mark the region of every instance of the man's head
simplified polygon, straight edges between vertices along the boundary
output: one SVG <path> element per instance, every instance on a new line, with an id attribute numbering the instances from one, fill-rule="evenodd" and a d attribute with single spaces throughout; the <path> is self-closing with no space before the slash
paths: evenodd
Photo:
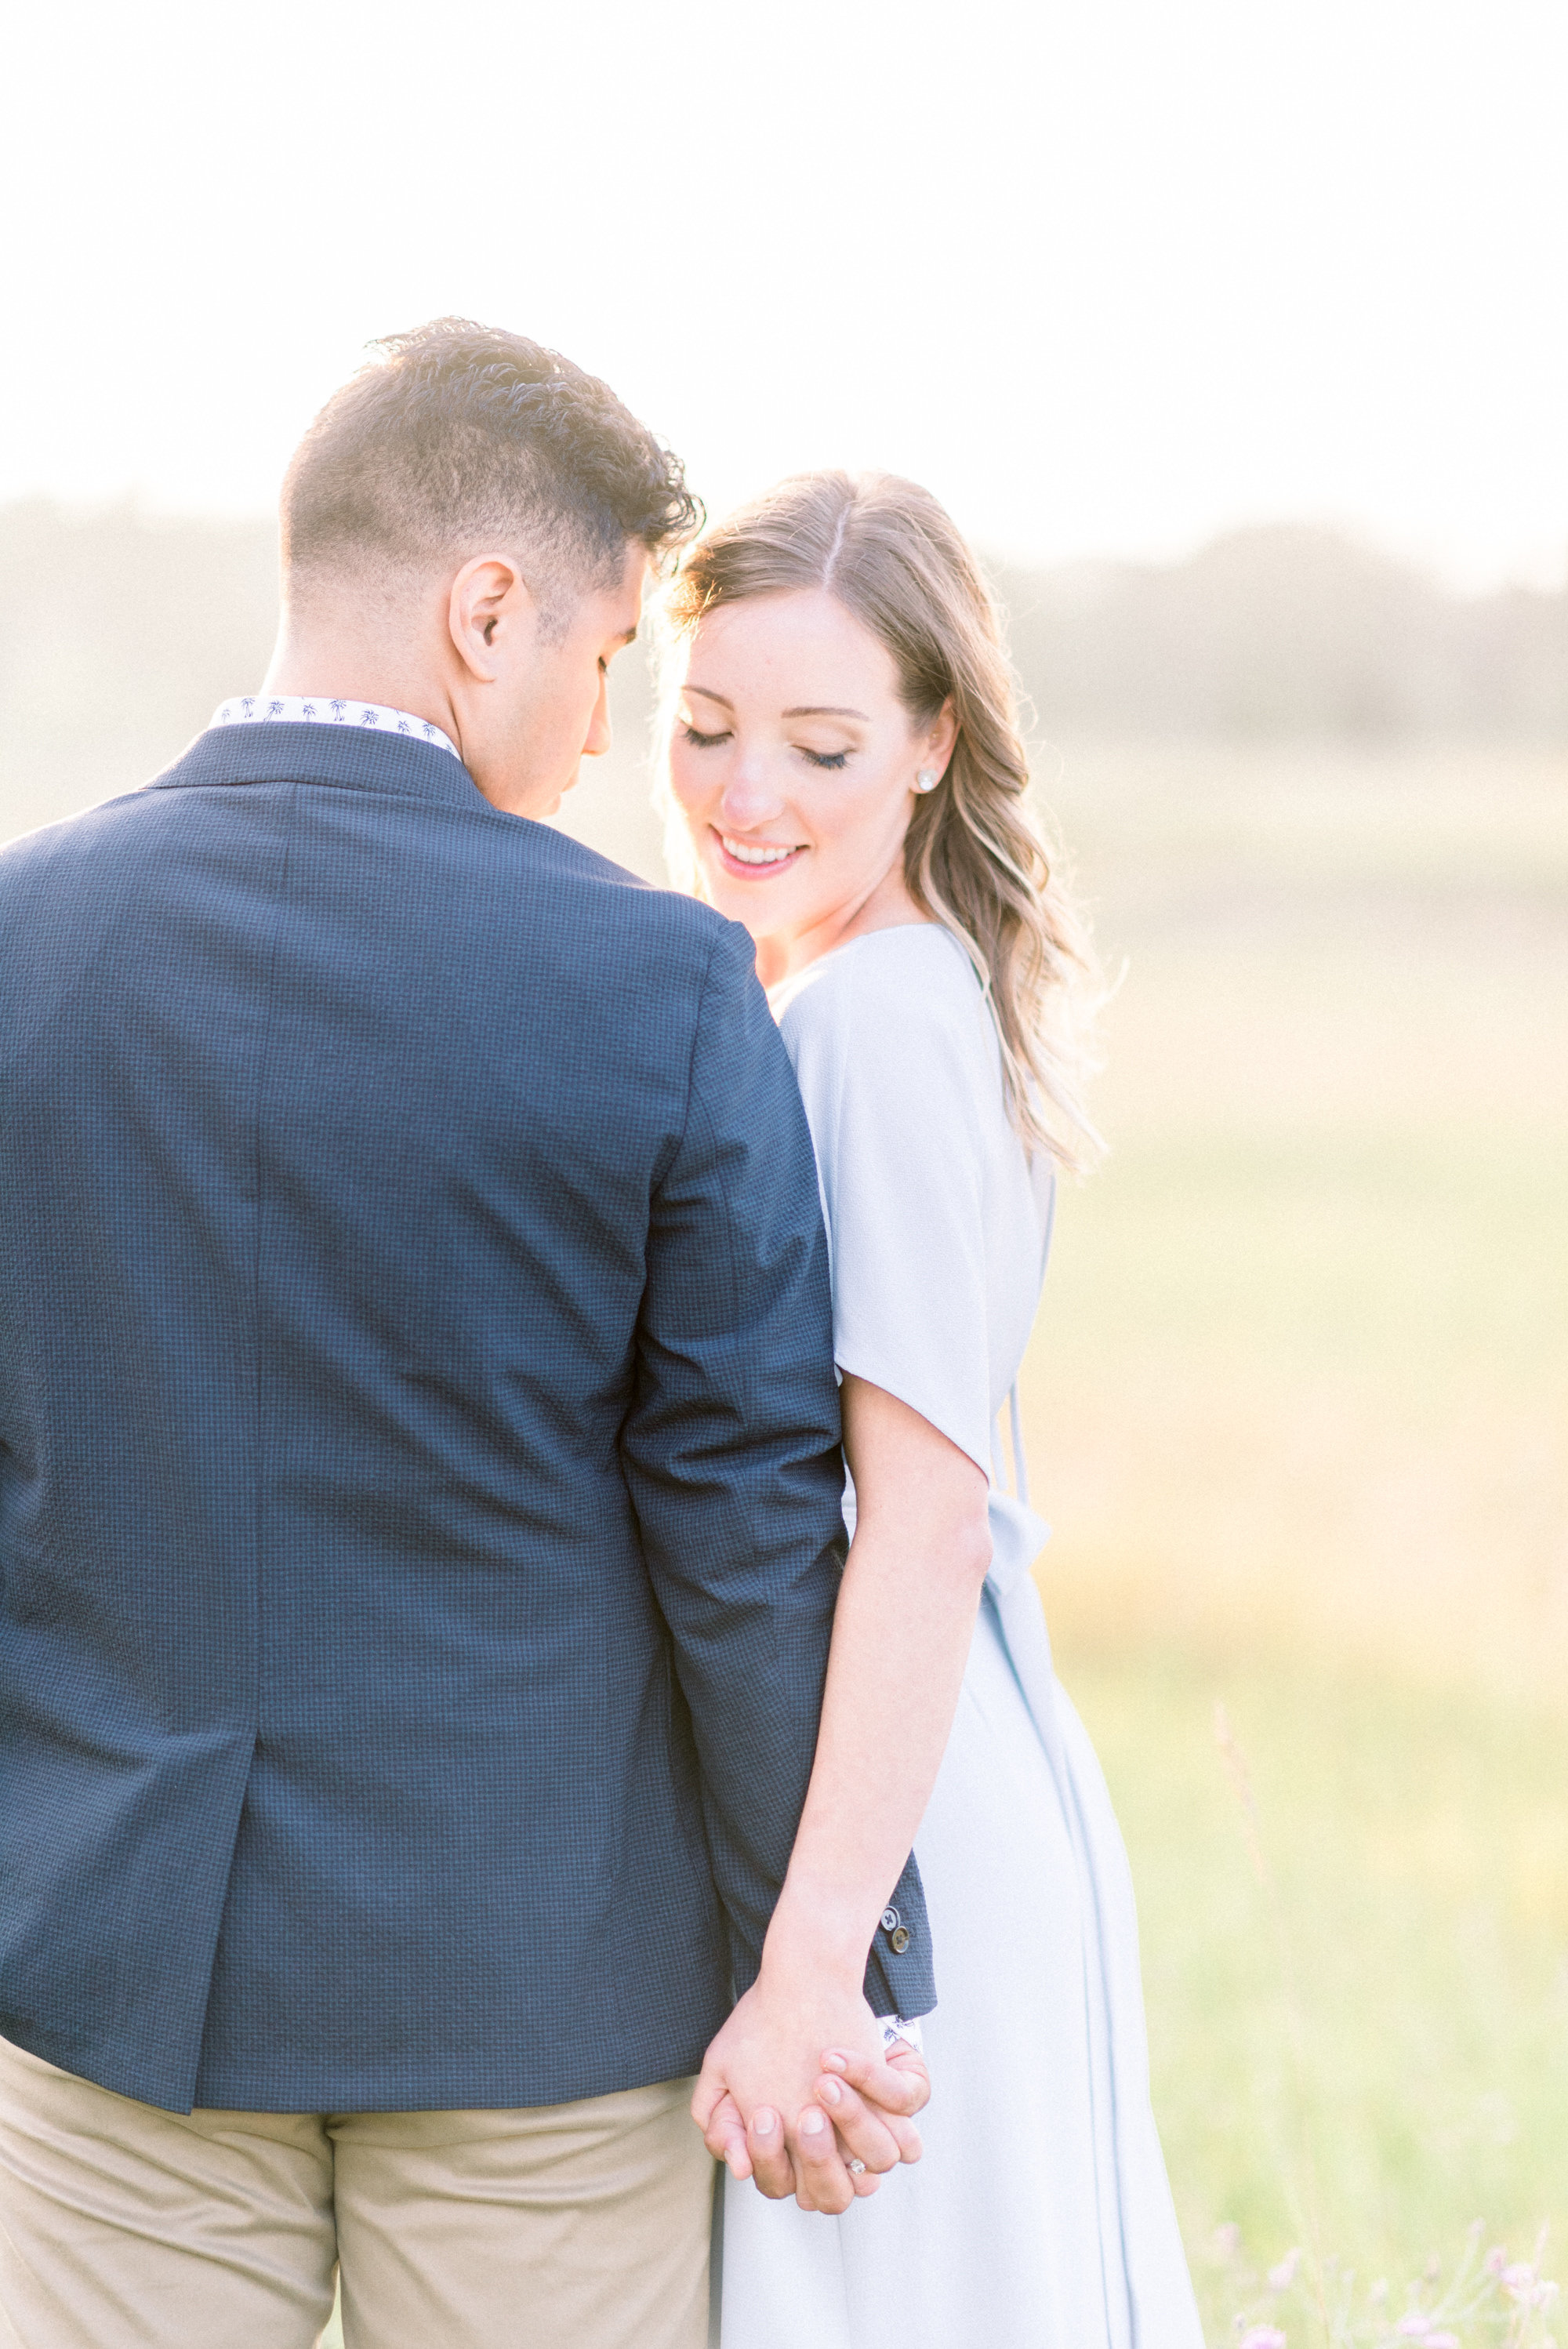
<path id="1" fill-rule="evenodd" d="M 608 658 L 634 633 L 647 564 L 690 533 L 697 515 L 679 463 L 599 380 L 526 338 L 448 318 L 380 343 L 377 359 L 327 402 L 295 454 L 284 485 L 282 521 L 285 623 L 273 688 L 349 693 L 392 701 L 454 730 L 469 771 L 494 802 L 520 812 L 546 813 L 574 779 L 580 756 L 609 746 L 603 692 Z"/>

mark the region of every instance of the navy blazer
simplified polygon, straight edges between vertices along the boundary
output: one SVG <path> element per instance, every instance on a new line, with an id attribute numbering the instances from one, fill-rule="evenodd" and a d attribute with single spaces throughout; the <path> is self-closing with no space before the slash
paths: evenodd
<path id="1" fill-rule="evenodd" d="M 756 1966 L 810 1768 L 844 1535 L 826 1255 L 808 1127 L 742 932 L 692 901 L 650 889 L 550 828 L 492 810 L 456 759 L 420 741 L 353 728 L 289 723 L 210 731 L 149 788 L 13 844 L 0 869 L 0 2035 L 68 2070 L 153 2105 L 306 2111 L 540 2106 L 686 2075 Z M 879 1932 L 867 1988 L 882 2011 L 932 2002 L 919 1880 L 908 1870 L 893 1902 L 915 1941 L 903 1955 Z"/>

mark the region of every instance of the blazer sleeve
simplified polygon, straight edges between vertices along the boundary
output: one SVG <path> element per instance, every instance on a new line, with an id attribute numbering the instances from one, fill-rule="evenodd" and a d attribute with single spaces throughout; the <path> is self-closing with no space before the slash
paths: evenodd
<path id="1" fill-rule="evenodd" d="M 765 1930 L 783 1879 L 810 1779 L 843 1554 L 841 1423 L 834 1370 L 829 1268 L 810 1138 L 789 1059 L 754 972 L 750 940 L 728 926 L 715 936 L 696 1026 L 684 1132 L 652 1197 L 635 1393 L 622 1433 L 622 1461 L 696 1743 L 712 1871 L 729 1922 L 737 1993 L 756 1978 Z"/>

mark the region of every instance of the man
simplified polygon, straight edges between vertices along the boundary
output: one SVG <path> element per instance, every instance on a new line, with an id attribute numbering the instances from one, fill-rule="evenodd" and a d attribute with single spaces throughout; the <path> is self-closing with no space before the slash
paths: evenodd
<path id="1" fill-rule="evenodd" d="M 14 845 L 0 873 L 0 2220 L 4 2335 L 34 2349 L 306 2349 L 325 2323 L 339 2260 L 346 2334 L 361 2349 L 513 2344 L 687 2349 L 705 2338 L 710 2159 L 686 2113 L 691 2074 L 758 1958 L 807 1785 L 842 1542 L 826 1262 L 808 1132 L 742 934 L 695 903 L 650 890 L 539 823 L 607 737 L 605 672 L 636 629 L 647 564 L 692 523 L 680 469 L 603 385 L 525 340 L 449 320 L 395 340 L 316 419 L 284 484 L 284 622 L 272 673 L 147 789 Z M 904 1955 L 879 1944 L 866 1986 L 878 2013 L 931 2004 L 924 1931 Z M 794 2154 L 848 2191 L 831 2136 Z"/>

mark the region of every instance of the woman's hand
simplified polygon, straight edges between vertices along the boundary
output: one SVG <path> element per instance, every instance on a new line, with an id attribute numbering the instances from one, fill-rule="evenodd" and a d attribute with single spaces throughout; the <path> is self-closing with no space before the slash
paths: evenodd
<path id="1" fill-rule="evenodd" d="M 864 2160 L 868 2175 L 863 2177 L 851 2171 L 857 2193 L 875 2191 L 874 2178 L 895 2165 L 885 2157 L 890 2144 L 899 2163 L 918 2162 L 923 2148 L 913 2117 L 930 2101 L 930 2075 L 923 2055 L 905 2043 L 897 2043 L 885 2055 L 872 2058 L 844 2049 L 827 2051 L 815 2091 L 816 2101 L 827 2110 L 846 2158 Z"/>
<path id="2" fill-rule="evenodd" d="M 796 1980 L 766 1969 L 741 2001 L 707 2051 L 691 2108 L 710 2150 L 739 2178 L 751 2177 L 769 2199 L 794 2196 L 802 2208 L 835 2213 L 876 2189 L 879 2178 L 903 2160 L 919 2159 L 921 2146 L 911 2118 L 929 2098 L 929 2077 L 913 2050 L 898 2050 L 908 2063 L 890 2064 L 880 2053 L 881 2030 L 856 1986 L 851 1994 L 822 1978 Z M 813 2029 L 835 2013 L 837 2029 Z"/>

